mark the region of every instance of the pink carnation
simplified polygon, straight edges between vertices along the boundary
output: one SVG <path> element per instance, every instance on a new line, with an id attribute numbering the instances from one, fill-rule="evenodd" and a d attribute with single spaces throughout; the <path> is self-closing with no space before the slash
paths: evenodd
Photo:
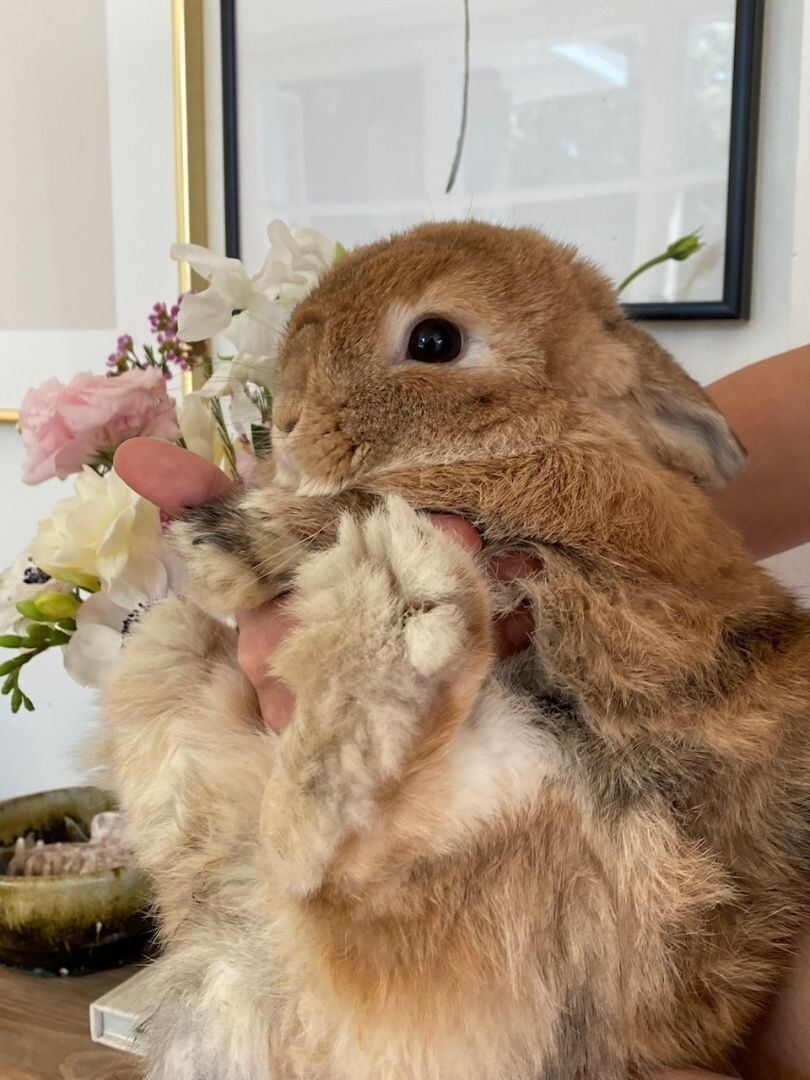
<path id="1" fill-rule="evenodd" d="M 20 427 L 27 454 L 23 470 L 23 480 L 30 485 L 56 476 L 62 479 L 78 471 L 100 453 L 113 451 L 126 439 L 141 435 L 174 441 L 180 436 L 174 404 L 168 397 L 164 378 L 158 369 L 149 368 L 145 370 L 133 369 L 111 378 L 81 372 L 67 386 L 54 378 L 27 392 L 20 409 Z"/>

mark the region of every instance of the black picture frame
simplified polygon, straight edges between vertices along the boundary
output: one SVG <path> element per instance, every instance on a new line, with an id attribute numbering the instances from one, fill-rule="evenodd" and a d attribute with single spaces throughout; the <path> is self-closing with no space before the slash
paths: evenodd
<path id="1" fill-rule="evenodd" d="M 723 295 L 721 300 L 629 303 L 624 306 L 629 316 L 637 320 L 747 319 L 750 313 L 758 128 L 765 0 L 736 0 L 734 57 L 732 82 L 726 232 L 724 260 Z M 237 0 L 220 0 L 225 220 L 226 255 L 238 258 L 240 254 L 237 52 L 236 30 Z"/>
<path id="2" fill-rule="evenodd" d="M 224 209 L 226 256 L 239 258 L 241 248 L 239 194 L 237 56 L 236 29 L 236 0 L 220 0 L 221 69 L 223 133 Z"/>

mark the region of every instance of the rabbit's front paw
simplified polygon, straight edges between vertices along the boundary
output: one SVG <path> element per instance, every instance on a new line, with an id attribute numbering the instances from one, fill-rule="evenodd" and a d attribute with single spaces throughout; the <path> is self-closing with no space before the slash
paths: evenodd
<path id="1" fill-rule="evenodd" d="M 282 592 L 289 584 L 291 571 L 303 554 L 303 546 L 297 537 L 285 534 L 282 521 L 258 509 L 241 492 L 213 502 L 191 507 L 170 526 L 170 537 L 175 550 L 183 557 L 188 569 L 187 592 L 200 607 L 217 615 L 226 615 L 257 607 Z"/>
<path id="2" fill-rule="evenodd" d="M 294 609 L 299 625 L 273 659 L 273 670 L 304 700 L 328 685 L 353 697 L 366 690 L 399 698 L 425 698 L 434 682 L 452 679 L 473 646 L 489 643 L 489 595 L 472 558 L 459 543 L 398 497 L 388 497 L 380 508 L 363 518 L 345 516 L 341 521 L 336 545 L 307 559 L 297 572 Z"/>
<path id="3" fill-rule="evenodd" d="M 296 694 L 294 717 L 279 741 L 271 780 L 265 795 L 266 836 L 279 880 L 298 895 L 307 894 L 322 882 L 342 841 L 352 834 L 368 836 L 368 830 L 385 819 L 380 797 L 385 791 L 389 813 L 401 779 L 441 752 L 467 718 L 492 662 L 489 593 L 472 557 L 459 543 L 396 497 L 364 518 L 343 517 L 336 545 L 301 564 L 291 605 L 299 623 L 271 658 L 272 669 Z"/>

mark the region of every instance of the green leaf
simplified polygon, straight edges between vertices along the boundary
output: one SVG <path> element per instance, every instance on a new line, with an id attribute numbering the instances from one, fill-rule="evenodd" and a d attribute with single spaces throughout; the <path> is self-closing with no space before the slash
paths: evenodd
<path id="1" fill-rule="evenodd" d="M 4 681 L 0 690 L 0 694 L 6 695 L 10 693 L 17 683 L 18 672 L 14 671 L 9 674 Z"/>
<path id="2" fill-rule="evenodd" d="M 22 699 L 22 703 L 27 712 L 31 712 L 35 711 L 35 707 L 33 703 L 29 697 L 23 692 L 21 692 Z"/>
<path id="3" fill-rule="evenodd" d="M 15 715 L 19 710 L 22 704 L 23 697 L 22 692 L 19 687 L 15 687 L 11 701 L 11 710 Z"/>
<path id="4" fill-rule="evenodd" d="M 77 623 L 75 618 L 67 618 L 58 621 L 57 626 L 64 630 L 72 632 L 77 629 Z"/>
<path id="5" fill-rule="evenodd" d="M 64 645 L 70 641 L 71 635 L 55 629 L 51 631 L 50 640 L 51 645 L 58 646 Z"/>
<path id="6" fill-rule="evenodd" d="M 42 623 L 37 623 L 27 628 L 27 633 L 29 642 L 37 646 L 47 641 L 50 637 L 52 627 Z"/>
<path id="7" fill-rule="evenodd" d="M 26 643 L 26 639 L 17 635 L 0 635 L 0 647 L 7 648 L 20 648 Z"/>

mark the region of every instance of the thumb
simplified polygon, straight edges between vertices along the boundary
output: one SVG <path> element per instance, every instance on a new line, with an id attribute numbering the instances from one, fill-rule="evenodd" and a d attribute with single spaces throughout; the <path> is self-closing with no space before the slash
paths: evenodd
<path id="1" fill-rule="evenodd" d="M 210 501 L 223 496 L 235 488 L 234 483 L 216 466 L 186 449 L 151 438 L 140 437 L 127 440 L 115 451 L 114 470 L 129 487 L 173 516 L 182 513 L 187 507 Z"/>

